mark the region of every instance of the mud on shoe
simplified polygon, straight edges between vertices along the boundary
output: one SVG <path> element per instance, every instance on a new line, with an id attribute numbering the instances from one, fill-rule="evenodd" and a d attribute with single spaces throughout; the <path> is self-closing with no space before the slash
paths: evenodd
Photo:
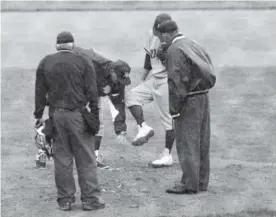
<path id="1" fill-rule="evenodd" d="M 165 148 L 161 154 L 160 154 L 159 158 L 154 161 L 150 163 L 150 166 L 154 168 L 158 168 L 172 166 L 173 162 L 173 158 L 170 152 L 169 153 L 169 149 Z"/>
<path id="2" fill-rule="evenodd" d="M 132 143 L 133 146 L 141 146 L 148 142 L 149 139 L 154 136 L 154 130 L 144 122 L 141 127 L 138 127 L 138 133 Z"/>

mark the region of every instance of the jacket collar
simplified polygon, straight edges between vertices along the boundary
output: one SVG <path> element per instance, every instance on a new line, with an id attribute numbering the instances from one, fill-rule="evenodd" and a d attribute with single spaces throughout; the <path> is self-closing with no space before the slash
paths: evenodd
<path id="1" fill-rule="evenodd" d="M 180 33 L 174 37 L 172 41 L 172 43 L 176 42 L 176 41 L 187 37 Z"/>
<path id="2" fill-rule="evenodd" d="M 73 52 L 73 50 L 69 49 L 60 49 L 62 50 L 58 50 L 58 52 Z"/>

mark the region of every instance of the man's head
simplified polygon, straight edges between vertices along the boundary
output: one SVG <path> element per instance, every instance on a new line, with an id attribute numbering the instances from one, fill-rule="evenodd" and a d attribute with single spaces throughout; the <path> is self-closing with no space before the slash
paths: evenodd
<path id="1" fill-rule="evenodd" d="M 164 22 L 168 20 L 172 20 L 171 16 L 165 13 L 162 13 L 158 15 L 155 20 L 153 27 L 153 34 L 159 38 L 161 42 L 162 41 L 163 41 L 162 35 L 158 29 L 160 25 Z"/>
<path id="2" fill-rule="evenodd" d="M 56 42 L 56 49 L 59 50 L 69 50 L 73 49 L 74 45 L 74 38 L 71 32 L 65 31 L 62 32 L 57 35 Z"/>
<path id="3" fill-rule="evenodd" d="M 171 43 L 174 37 L 179 34 L 178 27 L 175 21 L 171 20 L 168 20 L 164 22 L 159 25 L 158 29 L 162 35 L 162 36 L 167 43 Z"/>
<path id="4" fill-rule="evenodd" d="M 115 83 L 119 83 L 125 85 L 129 85 L 131 82 L 129 75 L 131 70 L 131 68 L 126 62 L 121 60 L 118 60 L 112 63 L 111 64 L 112 71 L 114 71 L 115 72 L 111 74 L 111 78 L 114 84 Z"/>

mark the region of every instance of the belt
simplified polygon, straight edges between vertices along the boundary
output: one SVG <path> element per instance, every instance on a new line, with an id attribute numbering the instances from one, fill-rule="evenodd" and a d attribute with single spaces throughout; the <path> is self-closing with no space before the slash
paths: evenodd
<path id="1" fill-rule="evenodd" d="M 201 91 L 196 91 L 188 93 L 187 96 L 188 97 L 192 97 L 196 95 L 198 95 L 205 94 L 209 92 L 209 89 Z M 172 118 L 176 118 L 180 116 L 180 113 L 178 113 L 174 115 L 171 115 Z"/>
<path id="2" fill-rule="evenodd" d="M 206 90 L 198 91 L 191 92 L 187 94 L 187 97 L 192 97 L 192 96 L 204 94 L 209 92 L 209 89 Z"/>
<path id="3" fill-rule="evenodd" d="M 81 110 L 78 108 L 73 109 L 63 108 L 52 108 L 56 111 L 63 112 L 73 112 Z"/>

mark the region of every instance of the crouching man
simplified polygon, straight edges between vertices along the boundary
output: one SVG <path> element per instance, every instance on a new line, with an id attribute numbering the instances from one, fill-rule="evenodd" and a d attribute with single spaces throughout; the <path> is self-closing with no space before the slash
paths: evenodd
<path id="1" fill-rule="evenodd" d="M 168 71 L 169 99 L 170 109 L 170 113 L 174 119 L 174 125 L 176 137 L 176 145 L 178 156 L 183 173 L 180 183 L 167 190 L 167 193 L 184 194 L 192 194 L 207 190 L 209 179 L 210 165 L 209 161 L 210 137 L 210 112 L 208 91 L 215 85 L 216 78 L 213 74 L 213 67 L 209 56 L 203 48 L 198 44 L 179 33 L 177 24 L 171 20 L 163 23 L 159 26 L 159 30 L 164 38 L 170 45 L 167 51 L 166 67 Z"/>
<path id="2" fill-rule="evenodd" d="M 92 61 L 95 67 L 97 79 L 97 85 L 99 98 L 100 120 L 100 129 L 98 133 L 95 138 L 95 151 L 97 162 L 97 166 L 100 168 L 105 168 L 107 167 L 102 160 L 99 154 L 102 138 L 104 135 L 103 112 L 103 98 L 107 96 L 114 127 L 114 130 L 117 136 L 117 143 L 124 145 L 129 144 L 126 137 L 127 129 L 126 121 L 125 104 L 125 87 L 131 83 L 129 75 L 131 68 L 127 63 L 121 60 L 113 61 L 106 57 L 102 55 L 98 52 L 93 49 L 87 49 L 75 46 L 73 50 L 77 53 L 83 55 Z"/>

